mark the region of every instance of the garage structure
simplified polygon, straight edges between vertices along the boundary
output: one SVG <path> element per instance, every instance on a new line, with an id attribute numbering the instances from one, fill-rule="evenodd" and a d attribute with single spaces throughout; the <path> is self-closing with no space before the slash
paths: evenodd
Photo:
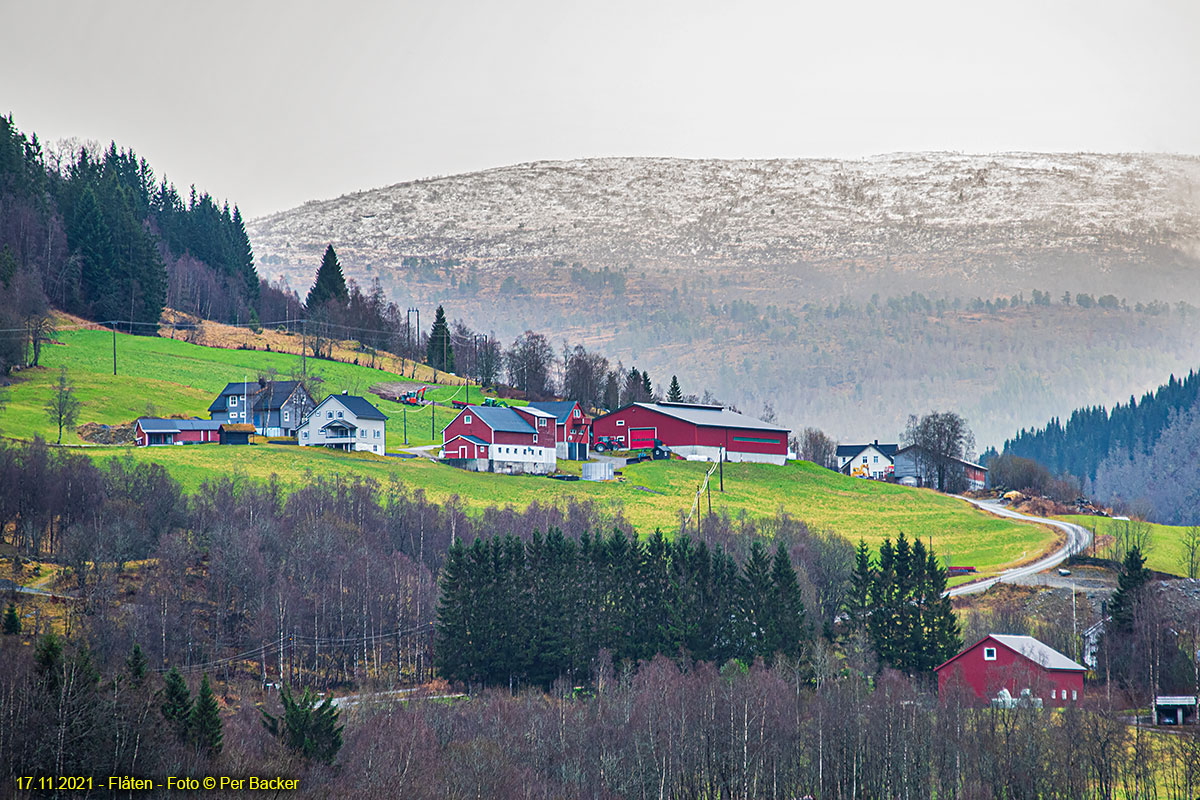
<path id="1" fill-rule="evenodd" d="M 653 447 L 656 439 L 673 452 L 691 460 L 717 461 L 723 457 L 726 461 L 784 464 L 788 456 L 789 429 L 765 422 L 718 405 L 688 403 L 659 402 L 655 403 L 634 403 L 594 419 L 592 426 L 593 441 L 602 436 L 614 437 L 626 449 L 640 449 Z"/>

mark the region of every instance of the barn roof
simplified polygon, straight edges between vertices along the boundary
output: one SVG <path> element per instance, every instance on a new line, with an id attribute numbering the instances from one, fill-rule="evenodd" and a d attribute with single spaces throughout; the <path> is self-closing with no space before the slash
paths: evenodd
<path id="1" fill-rule="evenodd" d="M 738 428 L 788 433 L 789 429 L 765 422 L 718 405 L 659 402 L 657 403 L 637 403 L 631 404 L 700 426 Z"/>
<path id="2" fill-rule="evenodd" d="M 489 407 L 470 405 L 464 412 L 469 411 L 495 432 L 528 433 L 536 433 L 533 427 L 525 420 L 520 417 L 513 409 L 505 407 Z"/>
<path id="3" fill-rule="evenodd" d="M 215 431 L 219 429 L 221 423 L 212 420 L 192 419 L 170 421 L 177 423 L 179 431 Z"/>
<path id="4" fill-rule="evenodd" d="M 939 671 L 990 639 L 1021 655 L 1046 669 L 1087 672 L 1087 668 L 1031 636 L 1000 634 L 989 634 L 935 668 L 935 672 Z"/>
<path id="5" fill-rule="evenodd" d="M 542 409 L 538 408 L 532 404 L 522 407 L 518 406 L 514 407 L 514 410 L 523 411 L 535 417 L 555 418 L 555 414 Z"/>
<path id="6" fill-rule="evenodd" d="M 562 401 L 548 401 L 532 402 L 528 404 L 527 408 L 535 408 L 551 414 L 556 417 L 557 423 L 564 423 L 568 421 L 571 412 L 577 404 L 577 401 L 569 400 Z"/>
<path id="7" fill-rule="evenodd" d="M 464 439 L 474 444 L 482 446 L 488 446 L 489 443 L 479 438 L 472 435 L 462 434 L 458 434 L 445 443 L 448 444 L 458 439 Z"/>

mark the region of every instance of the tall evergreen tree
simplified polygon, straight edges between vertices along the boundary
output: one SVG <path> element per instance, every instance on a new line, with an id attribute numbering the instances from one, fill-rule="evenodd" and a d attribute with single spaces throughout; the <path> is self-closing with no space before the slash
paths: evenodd
<path id="1" fill-rule="evenodd" d="M 452 681 L 469 681 L 475 678 L 475 668 L 477 663 L 476 646 L 477 642 L 471 629 L 469 612 L 474 602 L 466 548 L 460 540 L 455 540 L 449 549 L 439 582 L 440 593 L 436 618 L 434 659 L 436 668 L 441 675 Z"/>
<path id="2" fill-rule="evenodd" d="M 851 577 L 851 587 L 846 600 L 846 609 L 852 631 L 864 631 L 870 614 L 872 585 L 874 578 L 874 571 L 872 567 L 870 549 L 861 538 L 855 553 L 855 564 Z"/>
<path id="3" fill-rule="evenodd" d="M 440 304 L 436 311 L 434 320 L 428 341 L 426 363 L 433 368 L 446 372 L 454 373 L 454 355 L 453 344 L 444 309 Z"/>
<path id="4" fill-rule="evenodd" d="M 202 679 L 196 700 L 190 713 L 188 721 L 189 737 L 196 747 L 211 758 L 219 754 L 223 745 L 222 725 L 219 714 L 219 708 L 206 673 Z"/>
<path id="5" fill-rule="evenodd" d="M 1118 585 L 1111 598 L 1109 609 L 1115 628 L 1126 631 L 1132 630 L 1135 608 L 1140 598 L 1144 586 L 1150 581 L 1151 573 L 1145 566 L 1145 560 L 1139 548 L 1135 546 L 1129 549 L 1123 562 L 1118 579 Z"/>
<path id="6" fill-rule="evenodd" d="M 235 259 L 244 283 L 247 298 L 252 305 L 257 304 L 259 297 L 260 287 L 259 278 L 255 267 L 253 251 L 240 211 L 235 204 L 231 224 L 231 233 Z"/>
<path id="7" fill-rule="evenodd" d="M 163 699 L 161 710 L 163 716 L 181 740 L 186 739 L 193 705 L 190 692 L 183 678 L 176 668 L 172 667 L 164 678 Z"/>
<path id="8" fill-rule="evenodd" d="M 17 635 L 21 633 L 22 627 L 21 620 L 14 603 L 9 602 L 4 615 L 3 624 L 3 631 L 4 635 Z"/>
<path id="9" fill-rule="evenodd" d="M 143 682 L 147 673 L 148 663 L 146 658 L 139 644 L 135 642 L 125 663 L 127 676 L 133 685 L 138 686 Z"/>
<path id="10" fill-rule="evenodd" d="M 744 564 L 741 582 L 741 594 L 740 615 L 745 622 L 748 639 L 744 652 L 748 657 L 761 656 L 767 659 L 774 654 L 769 650 L 774 644 L 770 639 L 773 629 L 773 597 L 771 573 L 771 559 L 760 541 L 756 540 L 752 543 L 749 556 Z"/>
<path id="11" fill-rule="evenodd" d="M 653 398 L 653 386 L 648 371 L 642 371 L 642 389 L 645 399 L 648 401 Z"/>
<path id="12" fill-rule="evenodd" d="M 797 576 L 786 548 L 781 540 L 777 546 L 772 567 L 772 590 L 773 596 L 770 644 L 773 652 L 778 652 L 794 659 L 801 658 L 808 635 L 808 629 L 803 601 Z"/>
<path id="13" fill-rule="evenodd" d="M 923 588 L 924 594 L 921 604 L 921 628 L 924 634 L 921 658 L 916 668 L 920 672 L 929 672 L 956 654 L 962 647 L 959 625 L 951 604 L 950 596 L 946 595 L 947 572 L 931 550 L 927 555 Z"/>
<path id="14" fill-rule="evenodd" d="M 683 394 L 677 376 L 673 375 L 671 381 L 668 392 L 667 399 L 670 402 L 683 402 Z"/>
<path id="15" fill-rule="evenodd" d="M 350 300 L 346 284 L 340 264 L 332 244 L 329 244 L 325 252 L 313 286 L 308 294 L 305 305 L 310 313 L 315 313 L 332 301 L 344 306 Z"/>
<path id="16" fill-rule="evenodd" d="M 82 295 L 85 301 L 94 307 L 98 306 L 102 295 L 108 295 L 113 268 L 113 242 L 95 193 L 88 185 L 76 203 L 68 230 L 69 244 L 80 256 L 80 276 Z M 76 309 L 90 312 L 90 309 Z"/>

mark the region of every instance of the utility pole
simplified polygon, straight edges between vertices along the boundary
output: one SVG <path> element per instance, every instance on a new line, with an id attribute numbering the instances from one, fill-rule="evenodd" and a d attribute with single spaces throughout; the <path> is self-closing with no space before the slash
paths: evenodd
<path id="1" fill-rule="evenodd" d="M 404 443 L 407 447 L 408 443 L 407 432 L 407 405 L 402 409 L 403 421 L 404 439 Z"/>
<path id="2" fill-rule="evenodd" d="M 302 346 L 302 371 L 305 381 L 307 376 L 306 367 L 306 350 L 307 328 L 307 317 L 303 321 Z"/>
<path id="3" fill-rule="evenodd" d="M 719 468 L 720 480 L 720 490 L 723 494 L 723 465 L 725 453 L 724 452 L 724 448 L 722 448 L 720 452 Z"/>
<path id="4" fill-rule="evenodd" d="M 113 375 L 117 376 L 117 357 L 116 336 L 115 321 L 112 325 L 112 335 L 113 357 Z"/>

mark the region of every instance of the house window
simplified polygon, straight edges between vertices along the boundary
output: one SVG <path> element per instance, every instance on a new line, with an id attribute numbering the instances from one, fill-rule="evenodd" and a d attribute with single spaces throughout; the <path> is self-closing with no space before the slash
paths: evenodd
<path id="1" fill-rule="evenodd" d="M 229 397 L 229 406 L 232 407 L 237 406 L 238 397 L 235 395 Z"/>
<path id="2" fill-rule="evenodd" d="M 1077 699 L 1077 690 L 1072 690 L 1071 693 L 1071 697 L 1072 701 L 1078 700 Z"/>
<path id="3" fill-rule="evenodd" d="M 992 647 L 985 647 L 983 656 L 985 661 L 995 661 L 997 658 L 996 652 L 996 648 Z"/>
<path id="4" fill-rule="evenodd" d="M 581 412 L 577 409 L 576 408 L 573 412 L 573 416 L 578 419 L 581 415 Z"/>
<path id="5" fill-rule="evenodd" d="M 1051 700 L 1056 699 L 1056 690 L 1052 689 L 1051 692 Z"/>
<path id="6" fill-rule="evenodd" d="M 868 457 L 864 455 L 862 458 L 862 463 L 864 464 L 868 463 Z"/>
<path id="7" fill-rule="evenodd" d="M 873 463 L 878 463 L 878 456 L 873 456 Z"/>
<path id="8" fill-rule="evenodd" d="M 366 437 L 366 433 L 365 429 L 359 429 L 359 434 L 360 438 L 364 438 Z"/>
<path id="9" fill-rule="evenodd" d="M 343 412 L 339 410 L 338 412 L 337 410 L 337 416 L 339 419 L 344 417 L 342 416 L 344 416 Z"/>
<path id="10" fill-rule="evenodd" d="M 535 433 L 533 437 L 533 442 L 536 443 L 537 443 L 537 434 Z"/>
<path id="11" fill-rule="evenodd" d="M 378 447 L 375 445 L 372 446 L 372 451 L 374 452 L 378 452 Z"/>
<path id="12" fill-rule="evenodd" d="M 625 421 L 623 420 L 617 420 L 616 422 L 616 426 L 621 427 L 625 426 Z"/>
<path id="13" fill-rule="evenodd" d="M 472 416 L 468 414 L 469 415 L 464 415 L 464 424 L 472 424 Z"/>
<path id="14" fill-rule="evenodd" d="M 375 428 L 374 433 L 374 438 L 380 438 L 380 430 Z"/>
<path id="15" fill-rule="evenodd" d="M 544 418 L 539 418 L 539 427 L 545 427 L 546 423 L 546 419 Z"/>
<path id="16" fill-rule="evenodd" d="M 333 412 L 330 410 L 331 411 L 327 411 L 327 419 L 333 419 Z"/>
<path id="17" fill-rule="evenodd" d="M 282 415 L 283 421 L 284 423 L 289 422 L 289 412 L 286 410 L 284 410 Z"/>
<path id="18" fill-rule="evenodd" d="M 309 438 L 309 433 L 307 430 L 302 432 L 302 438 L 307 439 Z"/>

